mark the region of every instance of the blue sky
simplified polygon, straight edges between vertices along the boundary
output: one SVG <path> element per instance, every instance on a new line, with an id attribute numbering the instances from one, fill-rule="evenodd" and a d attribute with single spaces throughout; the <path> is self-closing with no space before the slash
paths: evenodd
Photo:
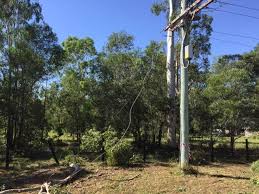
<path id="1" fill-rule="evenodd" d="M 74 0 L 39 0 L 42 6 L 45 19 L 57 34 L 60 42 L 66 39 L 68 36 L 89 37 L 93 38 L 97 49 L 100 50 L 107 40 L 107 38 L 112 32 L 125 31 L 135 36 L 135 46 L 143 48 L 152 40 L 165 40 L 164 33 L 161 33 L 166 24 L 165 16 L 154 16 L 150 11 L 150 7 L 155 0 Z M 214 31 L 236 34 L 248 35 L 259 39 L 259 20 L 220 12 L 209 13 L 214 17 L 213 26 Z M 252 49 L 259 41 L 237 37 L 233 37 L 221 34 L 213 33 L 212 38 L 212 54 L 211 59 L 223 54 L 243 53 Z M 259 11 L 254 11 L 246 9 L 225 5 L 219 9 L 255 16 L 259 18 Z M 221 0 L 223 1 L 259 9 L 259 0 Z M 214 4 L 210 7 L 218 7 L 219 4 Z"/>

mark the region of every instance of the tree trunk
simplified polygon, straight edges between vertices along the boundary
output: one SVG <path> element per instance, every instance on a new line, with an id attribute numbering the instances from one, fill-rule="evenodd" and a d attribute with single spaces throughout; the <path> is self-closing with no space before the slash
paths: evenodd
<path id="1" fill-rule="evenodd" d="M 13 134 L 12 117 L 13 113 L 12 108 L 12 70 L 10 58 L 10 54 L 8 52 L 8 67 L 9 65 L 8 72 L 8 97 L 7 101 L 8 107 L 8 123 L 6 137 L 6 156 L 5 160 L 6 164 L 6 168 L 9 168 L 10 160 L 10 151 L 12 146 Z M 8 33 L 8 47 L 10 48 L 12 45 L 10 34 Z M 10 31 L 10 27 L 8 24 L 7 31 L 9 32 Z"/>
<path id="2" fill-rule="evenodd" d="M 175 86 L 177 91 L 181 90 L 179 88 L 179 59 L 178 52 L 176 52 L 175 55 L 176 61 L 175 59 L 176 73 L 175 72 L 176 77 L 175 82 L 176 86 Z"/>
<path id="3" fill-rule="evenodd" d="M 167 65 L 166 63 L 167 70 L 167 89 L 168 87 L 167 95 L 170 101 L 169 104 L 169 109 L 167 117 L 168 127 L 168 142 L 171 147 L 176 148 L 176 120 L 175 101 L 175 75 L 174 56 L 174 34 L 175 33 L 170 30 L 168 30 L 167 35 Z M 169 21 L 170 21 L 173 14 L 173 0 L 169 0 L 170 10 L 169 17 Z"/>
<path id="4" fill-rule="evenodd" d="M 161 122 L 159 130 L 158 139 L 157 137 L 158 141 L 158 147 L 160 148 L 161 147 L 161 143 L 163 128 L 164 124 L 165 123 Z"/>
<path id="5" fill-rule="evenodd" d="M 235 137 L 234 131 L 235 130 L 231 129 L 231 133 L 230 142 L 231 151 L 231 155 L 234 156 L 234 145 L 235 141 L 234 137 Z"/>
<path id="6" fill-rule="evenodd" d="M 210 141 L 210 154 L 211 162 L 214 162 L 214 142 L 213 137 L 212 130 L 211 128 Z"/>
<path id="7" fill-rule="evenodd" d="M 154 146 L 156 141 L 156 135 L 153 129 L 152 134 L 152 146 Z"/>
<path id="8" fill-rule="evenodd" d="M 147 154 L 147 148 L 146 150 L 147 142 L 147 132 L 145 129 L 144 135 L 143 148 L 143 158 L 144 164 L 146 162 Z"/>
<path id="9" fill-rule="evenodd" d="M 54 159 L 57 165 L 59 165 L 59 162 L 56 155 L 54 147 L 52 143 L 52 140 L 48 140 L 47 143 L 48 141 L 48 145 Z"/>
<path id="10" fill-rule="evenodd" d="M 7 116 L 9 117 L 8 120 L 8 125 L 6 137 L 7 141 L 6 142 L 6 159 L 5 157 L 6 168 L 9 168 L 10 160 L 10 152 L 12 144 L 13 131 L 11 121 L 12 123 L 12 119 L 11 116 Z"/>

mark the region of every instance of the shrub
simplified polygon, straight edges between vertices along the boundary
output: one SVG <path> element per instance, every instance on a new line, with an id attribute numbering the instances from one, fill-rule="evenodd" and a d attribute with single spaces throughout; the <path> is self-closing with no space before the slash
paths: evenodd
<path id="1" fill-rule="evenodd" d="M 192 160 L 194 163 L 198 163 L 204 160 L 205 160 L 206 155 L 206 151 L 203 149 L 198 149 L 200 150 L 196 150 L 192 152 Z"/>
<path id="2" fill-rule="evenodd" d="M 64 159 L 63 164 L 67 166 L 68 166 L 73 163 L 74 164 L 84 165 L 86 161 L 84 158 L 76 155 L 68 154 L 70 155 L 67 155 Z"/>
<path id="3" fill-rule="evenodd" d="M 91 152 L 100 152 L 102 148 L 102 144 L 103 142 L 106 158 L 107 164 L 112 166 L 116 166 L 127 165 L 132 157 L 133 154 L 131 148 L 131 144 L 124 140 L 120 141 L 119 142 L 118 135 L 113 129 L 110 128 L 103 133 L 100 132 L 95 129 L 92 129 L 88 131 L 83 135 L 81 144 L 80 149 L 83 150 Z"/>
<path id="4" fill-rule="evenodd" d="M 124 140 L 122 140 L 122 141 L 118 143 L 111 147 L 106 147 L 105 151 L 106 149 L 107 164 L 111 166 L 124 166 L 129 164 L 130 160 L 131 159 L 133 155 L 130 143 Z"/>
<path id="5" fill-rule="evenodd" d="M 14 158 L 16 159 L 12 162 L 14 168 L 15 166 L 15 169 L 20 170 L 24 169 L 23 168 L 29 164 L 30 164 L 30 160 L 27 158 Z"/>
<path id="6" fill-rule="evenodd" d="M 102 142 L 102 136 L 101 132 L 100 132 L 95 129 L 91 129 L 85 133 L 82 138 L 81 141 L 80 149 L 85 151 L 92 152 L 99 152 L 101 150 Z"/>
<path id="7" fill-rule="evenodd" d="M 259 160 L 256 161 L 251 164 L 251 170 L 254 172 L 259 173 Z"/>
<path id="8" fill-rule="evenodd" d="M 111 148 L 119 141 L 118 136 L 116 132 L 110 129 L 109 129 L 103 133 L 103 137 L 105 141 L 104 144 L 106 153 L 110 148 Z"/>

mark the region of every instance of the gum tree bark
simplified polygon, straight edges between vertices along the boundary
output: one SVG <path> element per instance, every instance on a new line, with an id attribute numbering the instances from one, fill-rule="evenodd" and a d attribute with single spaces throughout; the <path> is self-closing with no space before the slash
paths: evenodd
<path id="1" fill-rule="evenodd" d="M 174 32 L 168 29 L 167 34 L 167 65 L 166 63 L 167 71 L 167 87 L 168 85 L 167 95 L 170 101 L 169 102 L 169 109 L 167 117 L 168 127 L 167 133 L 168 141 L 169 145 L 174 148 L 176 148 L 176 125 L 175 96 L 176 95 L 175 88 L 175 74 L 174 53 Z M 169 2 L 169 6 L 170 10 L 168 16 L 169 14 L 169 20 L 168 18 L 169 22 L 173 16 L 173 8 L 174 10 L 173 0 L 168 0 Z"/>

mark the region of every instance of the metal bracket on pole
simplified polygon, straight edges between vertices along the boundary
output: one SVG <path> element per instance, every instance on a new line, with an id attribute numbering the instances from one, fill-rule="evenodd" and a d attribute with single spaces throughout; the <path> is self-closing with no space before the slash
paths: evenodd
<path id="1" fill-rule="evenodd" d="M 191 16 L 192 20 L 194 19 L 195 15 L 199 12 L 204 8 L 206 7 L 211 3 L 215 1 L 216 0 L 209 0 L 205 3 L 199 6 L 199 4 L 203 1 L 201 0 L 196 0 L 193 4 L 188 7 L 185 11 L 178 16 L 171 22 L 169 24 L 164 30 L 164 31 L 168 31 L 170 28 L 173 31 L 177 29 L 181 24 L 181 20 L 186 17 Z"/>

